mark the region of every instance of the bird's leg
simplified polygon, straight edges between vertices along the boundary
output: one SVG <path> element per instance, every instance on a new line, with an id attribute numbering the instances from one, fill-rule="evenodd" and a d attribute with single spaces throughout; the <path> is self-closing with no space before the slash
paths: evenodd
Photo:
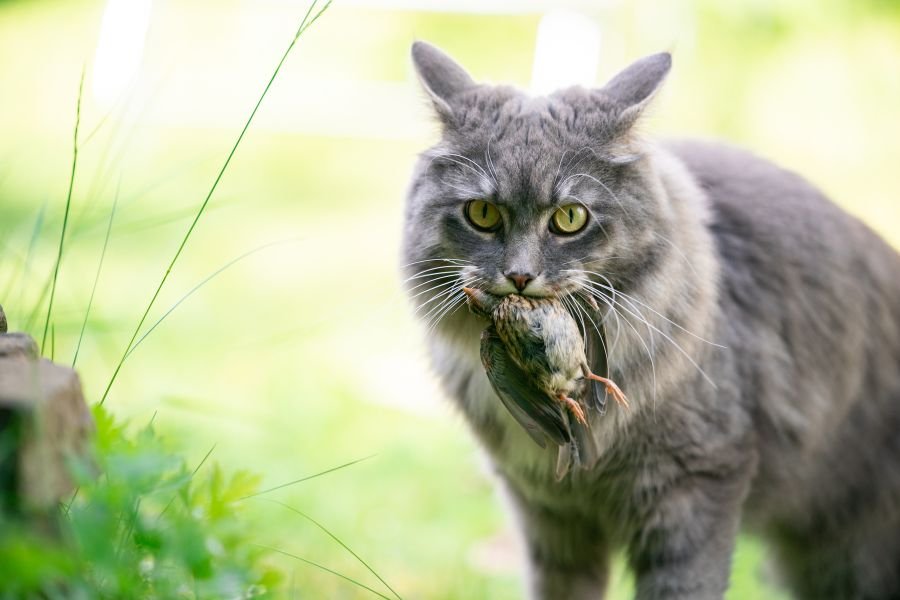
<path id="1" fill-rule="evenodd" d="M 627 398 L 615 382 L 607 378 L 597 375 L 590 371 L 587 365 L 582 365 L 582 370 L 586 378 L 595 381 L 599 382 L 604 384 L 608 393 L 610 393 L 615 401 L 625 408 L 629 408 L 629 404 Z"/>
<path id="2" fill-rule="evenodd" d="M 587 425 L 586 417 L 583 409 L 575 400 L 561 393 L 557 395 L 557 399 L 572 412 L 578 421 L 584 425 Z"/>

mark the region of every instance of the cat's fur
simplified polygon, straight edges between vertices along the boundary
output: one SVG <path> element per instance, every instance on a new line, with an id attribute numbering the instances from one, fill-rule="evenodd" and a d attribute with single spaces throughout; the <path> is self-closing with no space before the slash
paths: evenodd
<path id="1" fill-rule="evenodd" d="M 420 42 L 412 50 L 415 67 L 442 123 L 442 140 L 419 158 L 408 194 L 403 260 L 416 306 L 434 326 L 429 336 L 434 367 L 487 452 L 521 522 L 528 551 L 532 596 L 549 599 L 603 597 L 611 550 L 622 548 L 635 574 L 638 598 L 721 598 L 727 587 L 735 538 L 741 526 L 767 539 L 786 585 L 800 598 L 900 598 L 900 257 L 870 229 L 835 206 L 801 178 L 740 150 L 699 142 L 652 144 L 636 134 L 632 127 L 670 68 L 668 54 L 640 60 L 599 90 L 573 88 L 535 99 L 511 88 L 475 84 L 464 70 L 437 49 Z M 608 331 L 610 374 L 632 401 L 630 412 L 615 406 L 592 423 L 603 452 L 595 469 L 554 480 L 555 448 L 540 449 L 511 418 L 491 389 L 479 359 L 479 336 L 485 324 L 463 307 L 461 283 L 501 294 L 515 292 L 509 271 L 534 276 L 524 294 L 578 294 L 599 283 L 615 286 L 592 317 Z M 590 208 L 591 221 L 583 233 L 558 237 L 546 227 L 554 205 L 576 201 Z M 462 215 L 466 200 L 484 198 L 500 206 L 504 226 L 496 233 L 477 232 Z"/>

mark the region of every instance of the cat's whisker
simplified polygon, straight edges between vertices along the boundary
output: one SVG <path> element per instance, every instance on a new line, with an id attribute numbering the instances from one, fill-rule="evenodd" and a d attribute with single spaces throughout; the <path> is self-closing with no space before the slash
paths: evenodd
<path id="1" fill-rule="evenodd" d="M 473 264 L 472 262 L 464 259 L 452 258 L 431 258 L 427 259 L 419 260 L 404 264 L 400 268 L 402 269 L 418 264 L 429 262 L 441 261 L 453 263 L 461 263 L 470 265 Z"/>
<path id="2" fill-rule="evenodd" d="M 588 332 L 583 318 L 579 310 L 579 307 L 577 301 L 569 295 L 560 295 L 559 298 L 573 318 L 577 319 L 582 337 L 586 341 Z"/>
<path id="3" fill-rule="evenodd" d="M 603 225 L 602 219 L 589 205 L 573 194 L 567 193 L 564 197 L 573 199 L 580 203 L 590 213 L 594 220 L 600 228 L 606 238 L 609 238 L 609 234 Z"/>
<path id="4" fill-rule="evenodd" d="M 464 188 L 453 184 L 446 181 L 447 180 L 442 180 L 442 184 L 446 186 L 456 190 L 462 194 L 464 198 L 476 198 L 483 195 L 483 192 L 474 188 Z"/>
<path id="5" fill-rule="evenodd" d="M 603 188 L 616 202 L 622 210 L 626 217 L 631 218 L 631 217 L 624 205 L 618 197 L 608 186 L 598 179 L 587 173 L 575 173 L 577 174 L 570 175 L 564 180 L 563 184 L 570 179 L 578 177 L 584 177 L 593 181 Z"/>
<path id="6" fill-rule="evenodd" d="M 422 304 L 413 312 L 416 314 L 431 303 L 432 305 L 426 314 L 422 316 L 422 320 L 427 320 L 433 311 L 434 311 L 443 303 L 445 299 L 451 296 L 455 292 L 457 284 L 454 280 L 443 284 L 439 287 L 446 287 L 446 288 L 437 293 L 432 297 L 422 302 Z"/>
<path id="7" fill-rule="evenodd" d="M 686 351 L 681 346 L 665 333 L 652 324 L 642 316 L 640 312 L 629 299 L 623 298 L 637 314 L 625 307 L 623 307 L 626 311 L 643 321 L 649 327 L 657 332 L 679 350 L 695 368 L 707 381 L 715 389 L 717 388 L 716 384 Z"/>
<path id="8" fill-rule="evenodd" d="M 430 334 L 435 329 L 442 319 L 453 312 L 465 301 L 466 297 L 464 293 L 459 289 L 459 295 L 453 296 L 453 298 L 447 305 L 432 321 L 426 330 L 426 335 Z"/>
<path id="9" fill-rule="evenodd" d="M 569 150 L 566 150 L 561 154 L 556 173 L 553 179 L 554 183 L 553 190 L 554 188 L 554 193 L 559 191 L 558 190 L 559 179 L 560 175 L 562 166 L 562 162 L 565 158 L 565 157 Z"/>
<path id="10" fill-rule="evenodd" d="M 608 362 L 613 357 L 606 345 L 605 337 L 597 324 L 591 316 L 589 311 L 584 308 L 577 300 L 573 300 L 574 305 L 578 309 L 579 313 L 583 313 L 588 319 L 594 328 L 603 347 L 603 350 L 607 357 Z M 582 318 L 582 323 L 584 326 L 584 322 Z M 581 318 L 580 314 L 578 318 Z"/>
<path id="11" fill-rule="evenodd" d="M 425 274 L 436 271 L 445 270 L 452 270 L 461 271 L 470 265 L 440 265 L 438 266 L 432 267 L 415 272 L 406 279 L 404 283 L 409 280 L 415 278 L 419 277 Z"/>
<path id="12" fill-rule="evenodd" d="M 702 277 L 701 276 L 692 263 L 685 254 L 673 241 L 654 230 L 653 234 L 657 237 L 668 243 L 680 256 L 698 279 Z"/>
<path id="13" fill-rule="evenodd" d="M 590 146 L 584 146 L 574 153 L 566 164 L 564 170 L 568 172 L 574 161 L 586 150 L 591 150 Z M 565 181 L 556 183 L 554 191 L 558 192 L 562 186 Z M 583 157 L 573 166 L 577 168 L 585 158 Z M 559 170 L 557 173 L 557 180 L 559 176 Z M 561 157 L 560 164 L 562 161 Z"/>
<path id="14" fill-rule="evenodd" d="M 603 263 L 614 260 L 625 260 L 629 257 L 618 255 L 610 255 L 608 256 L 603 256 L 591 259 L 583 263 L 582 262 L 583 266 L 586 266 L 599 263 Z"/>
<path id="15" fill-rule="evenodd" d="M 490 146 L 494 136 L 491 136 L 488 141 L 485 154 L 486 162 L 490 173 L 496 186 L 499 187 L 499 183 L 495 168 L 492 160 L 490 154 Z"/>
<path id="16" fill-rule="evenodd" d="M 580 276 L 575 278 L 580 285 L 584 285 L 586 283 L 592 284 L 595 283 L 585 273 L 589 273 L 581 269 L 567 269 L 562 272 L 573 272 Z M 612 288 L 612 299 L 614 304 L 615 304 L 617 292 L 616 288 Z M 605 320 L 607 316 L 605 313 L 603 319 Z"/>
<path id="17" fill-rule="evenodd" d="M 626 324 L 630 327 L 642 346 L 647 356 L 651 366 L 652 382 L 653 398 L 654 406 L 656 401 L 656 395 L 657 381 L 655 361 L 653 353 L 640 333 L 624 314 L 622 316 Z M 604 295 L 590 294 L 594 297 L 609 305 L 615 314 L 619 312 L 616 308 L 615 304 L 611 303 L 610 298 Z"/>
<path id="18" fill-rule="evenodd" d="M 559 266 L 566 266 L 576 262 L 580 262 L 589 257 L 589 255 L 585 255 L 585 256 L 575 259 L 569 260 L 564 262 Z"/>
<path id="19" fill-rule="evenodd" d="M 406 282 L 409 283 L 416 283 L 407 289 L 406 290 L 408 293 L 417 288 L 430 283 L 446 279 L 458 278 L 463 273 L 460 271 L 455 271 L 453 272 L 441 272 L 430 274 L 426 277 L 424 281 L 416 282 Z"/>
<path id="20" fill-rule="evenodd" d="M 437 289 L 450 285 L 454 285 L 457 280 L 459 279 L 459 275 L 453 275 L 451 276 L 445 276 L 444 279 L 451 279 L 448 281 L 444 281 L 434 286 L 424 290 L 420 291 L 411 297 L 412 300 L 422 295 Z M 435 283 L 435 280 L 431 280 L 419 285 L 427 285 L 431 283 Z"/>
<path id="21" fill-rule="evenodd" d="M 443 153 L 435 157 L 435 159 L 440 158 L 446 158 L 458 165 L 466 167 L 473 171 L 480 176 L 483 176 L 490 180 L 490 177 L 483 167 L 473 160 L 463 155 L 455 153 Z M 456 158 L 467 162 L 464 163 L 460 162 Z"/>
<path id="22" fill-rule="evenodd" d="M 606 309 L 600 319 L 602 323 L 606 323 L 609 319 L 610 313 L 616 318 L 616 334 L 611 345 L 611 351 L 617 346 L 621 330 L 621 325 L 619 313 L 615 309 L 615 295 L 613 295 L 613 303 L 604 302 Z M 586 283 L 591 283 L 590 279 L 583 275 L 573 279 L 583 288 Z"/>
<path id="23" fill-rule="evenodd" d="M 687 352 L 676 342 L 669 336 L 661 330 L 652 324 L 638 312 L 634 312 L 637 310 L 632 303 L 632 310 L 617 302 L 616 304 L 622 308 L 626 312 L 644 323 L 658 333 L 678 350 L 707 381 L 715 390 L 718 386 Z M 630 303 L 629 299 L 622 297 L 625 301 Z M 590 282 L 596 285 L 597 282 Z"/>
<path id="24" fill-rule="evenodd" d="M 451 295 L 449 300 L 446 303 L 446 307 L 435 316 L 428 324 L 426 330 L 426 334 L 430 334 L 431 331 L 436 328 L 439 322 L 448 315 L 453 313 L 459 306 L 467 298 L 466 294 L 462 291 L 464 287 L 475 284 L 483 280 L 477 276 L 473 276 L 461 282 L 454 291 L 457 295 Z"/>
<path id="25" fill-rule="evenodd" d="M 439 159 L 446 160 L 472 171 L 481 182 L 482 185 L 486 185 L 491 188 L 495 188 L 497 184 L 496 179 L 492 180 L 483 167 L 471 159 L 462 155 L 453 153 L 443 153 L 432 158 L 429 164 Z M 470 198 L 483 195 L 483 193 L 473 189 L 465 189 L 451 183 L 443 178 L 442 183 L 461 192 Z M 467 162 L 461 162 L 462 159 Z"/>
<path id="26" fill-rule="evenodd" d="M 586 341 L 587 335 L 587 329 L 582 315 L 586 316 L 593 327 L 603 348 L 603 351 L 606 357 L 607 364 L 611 369 L 611 362 L 613 359 L 611 349 L 607 347 L 605 336 L 601 331 L 599 327 L 590 314 L 590 311 L 581 305 L 577 299 L 573 297 L 572 301 L 577 311 L 577 315 L 581 323 L 584 338 Z"/>
<path id="27" fill-rule="evenodd" d="M 440 270 L 429 272 L 422 272 L 416 275 L 412 276 L 401 282 L 401 284 L 406 284 L 419 279 L 437 277 L 445 275 L 459 275 L 464 272 L 466 267 L 452 268 L 442 268 Z"/>
<path id="28" fill-rule="evenodd" d="M 567 295 L 557 295 L 559 299 L 573 318 L 577 318 L 580 322 L 580 329 L 583 340 L 585 339 L 587 334 L 585 325 L 583 320 L 573 304 L 573 299 Z"/>
<path id="29" fill-rule="evenodd" d="M 604 304 L 605 304 L 616 318 L 617 324 L 617 336 L 613 343 L 618 343 L 618 330 L 621 329 L 620 311 L 617 309 L 615 301 L 604 295 L 595 293 L 588 288 L 584 287 L 580 292 L 584 295 L 590 296 L 596 300 L 600 300 Z M 639 339 L 646 350 L 652 366 L 653 358 L 651 351 L 644 341 L 643 338 L 637 330 L 630 322 L 625 315 L 621 315 L 621 318 L 625 320 L 626 325 L 628 325 Z M 613 352 L 611 348 L 610 353 Z"/>
<path id="30" fill-rule="evenodd" d="M 615 345 L 618 342 L 621 325 L 618 314 L 614 306 L 610 305 L 610 309 L 616 317 L 617 326 L 616 333 L 613 344 L 608 347 L 605 337 L 597 324 L 591 316 L 589 308 L 581 305 L 576 299 L 574 302 L 575 306 L 587 317 L 597 334 L 606 357 L 607 370 L 612 374 L 613 366 Z M 655 412 L 657 400 L 657 382 L 655 365 L 652 354 L 647 353 L 651 364 L 652 382 L 652 403 L 653 409 Z M 581 291 L 580 295 L 589 294 L 589 292 Z"/>
<path id="31" fill-rule="evenodd" d="M 420 308 L 424 307 L 430 304 L 429 311 L 421 318 L 427 319 L 433 309 L 434 310 L 449 296 L 453 294 L 459 284 L 458 281 L 449 281 L 444 283 L 440 286 L 442 289 L 431 297 L 423 301 Z"/>
<path id="32" fill-rule="evenodd" d="M 610 351 L 611 352 L 617 347 L 621 331 L 620 313 L 616 308 L 616 297 L 614 292 L 610 303 L 608 296 L 604 293 L 590 287 L 594 282 L 585 276 L 574 278 L 582 288 L 583 291 L 587 292 L 591 296 L 602 301 L 608 310 L 602 316 L 601 322 L 606 322 L 611 313 L 616 319 L 616 333 Z"/>
<path id="33" fill-rule="evenodd" d="M 436 296 L 425 305 L 438 299 L 441 300 L 431 308 L 426 314 L 422 316 L 422 320 L 429 324 L 431 320 L 435 315 L 440 313 L 443 307 L 454 298 L 457 293 L 462 294 L 462 288 L 478 278 L 475 276 L 471 276 L 461 280 L 457 283 L 452 282 L 444 285 L 450 285 L 451 287 Z"/>
<path id="34" fill-rule="evenodd" d="M 657 378 L 655 362 L 652 352 L 648 350 L 646 345 L 640 335 L 637 335 L 644 347 L 651 365 L 651 375 L 652 381 L 651 385 L 652 393 L 652 407 L 655 415 L 657 403 Z M 608 365 L 611 370 L 612 368 L 611 358 L 613 354 L 613 350 L 619 339 L 619 335 L 621 327 L 621 323 L 618 312 L 613 304 L 610 307 L 616 317 L 617 329 L 615 338 L 612 346 L 607 354 Z M 627 317 L 623 317 L 628 325 Z M 637 334 L 636 330 L 632 325 L 632 329 Z M 651 347 L 652 345 L 652 334 L 651 336 Z M 582 293 L 591 293 L 585 291 Z"/>
<path id="35" fill-rule="evenodd" d="M 606 284 L 599 282 L 592 281 L 591 283 L 605 287 L 614 295 L 618 295 L 631 300 L 638 304 L 682 331 L 700 341 L 719 348 L 726 349 L 728 347 L 706 339 L 692 332 L 681 325 L 655 310 L 650 306 L 633 296 L 616 289 L 607 277 L 599 273 L 591 271 L 570 269 L 565 272 L 579 272 L 583 274 L 592 274 L 605 280 Z"/>

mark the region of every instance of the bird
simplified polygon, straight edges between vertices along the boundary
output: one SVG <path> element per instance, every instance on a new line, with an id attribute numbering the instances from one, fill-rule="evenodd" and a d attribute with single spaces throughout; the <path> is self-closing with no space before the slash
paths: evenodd
<path id="1" fill-rule="evenodd" d="M 497 296 L 476 288 L 464 288 L 470 311 L 490 321 L 481 338 L 481 359 L 489 381 L 503 404 L 516 420 L 541 447 L 545 447 L 547 438 L 572 454 L 576 463 L 596 461 L 594 448 L 586 409 L 596 409 L 601 415 L 605 407 L 604 389 L 624 408 L 628 408 L 627 397 L 611 379 L 595 374 L 589 366 L 584 340 L 574 319 L 557 297 L 530 297 L 514 294 Z M 589 406 L 584 403 L 587 382 L 603 383 L 602 391 L 594 385 Z M 563 459 L 561 454 L 559 470 L 568 470 L 568 459 Z"/>

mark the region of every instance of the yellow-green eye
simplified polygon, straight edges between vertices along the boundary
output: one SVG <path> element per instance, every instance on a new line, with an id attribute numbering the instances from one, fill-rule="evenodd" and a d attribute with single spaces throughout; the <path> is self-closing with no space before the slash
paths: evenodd
<path id="1" fill-rule="evenodd" d="M 552 215 L 550 224 L 552 232 L 560 234 L 573 234 L 583 229 L 587 222 L 587 209 L 580 204 L 568 204 L 557 209 Z"/>
<path id="2" fill-rule="evenodd" d="M 474 227 L 483 231 L 493 231 L 499 228 L 501 221 L 501 216 L 497 207 L 492 203 L 481 200 L 471 200 L 465 206 L 465 214 L 467 218 Z"/>

